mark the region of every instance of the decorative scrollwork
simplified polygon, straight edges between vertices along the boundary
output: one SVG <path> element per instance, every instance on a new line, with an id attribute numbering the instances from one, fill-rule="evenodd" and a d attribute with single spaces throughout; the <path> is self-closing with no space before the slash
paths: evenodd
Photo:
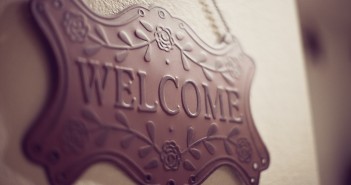
<path id="1" fill-rule="evenodd" d="M 28 158 L 46 168 L 47 176 L 52 185 L 73 184 L 85 169 L 96 162 L 107 161 L 120 167 L 139 184 L 200 184 L 219 166 L 228 165 L 238 170 L 246 184 L 258 184 L 260 173 L 269 166 L 269 155 L 255 128 L 249 105 L 249 91 L 255 67 L 251 58 L 246 55 L 236 39 L 229 32 L 218 45 L 211 45 L 203 41 L 195 31 L 185 22 L 173 16 L 166 10 L 158 6 L 146 7 L 139 5 L 132 6 L 111 17 L 105 17 L 92 12 L 82 0 L 32 0 L 32 11 L 35 19 L 49 41 L 56 58 L 52 61 L 59 71 L 56 76 L 59 83 L 53 97 L 43 115 L 28 132 L 23 140 L 24 151 Z M 159 86 L 156 82 L 170 79 L 174 84 Z M 176 116 L 167 104 L 176 111 L 183 109 Z M 203 85 L 205 96 L 199 91 Z M 120 106 L 125 100 L 131 103 Z"/>
<path id="2" fill-rule="evenodd" d="M 147 136 L 134 129 L 130 128 L 127 118 L 122 111 L 117 111 L 115 115 L 116 125 L 105 124 L 97 114 L 90 107 L 86 107 L 80 112 L 85 122 L 79 121 L 72 121 L 68 123 L 62 138 L 62 140 L 66 143 L 65 147 L 76 152 L 80 150 L 84 147 L 85 140 L 90 136 L 86 135 L 89 131 L 93 131 L 97 133 L 94 139 L 96 146 L 100 147 L 104 146 L 109 136 L 113 132 L 123 132 L 128 133 L 120 140 L 120 144 L 123 149 L 128 149 L 134 139 L 142 140 L 145 144 L 139 147 L 138 152 L 138 156 L 141 158 L 145 158 L 155 151 L 159 156 L 159 158 L 153 158 L 143 167 L 146 169 L 158 168 L 161 162 L 165 170 L 170 170 L 174 171 L 178 170 L 180 165 L 182 164 L 185 170 L 192 171 L 197 169 L 190 159 L 185 159 L 185 154 L 188 153 L 196 160 L 201 159 L 202 151 L 196 147 L 200 147 L 201 143 L 210 155 L 214 155 L 217 149 L 216 145 L 211 142 L 218 140 L 223 142 L 223 146 L 227 155 L 233 155 L 232 146 L 236 148 L 236 152 L 240 161 L 246 163 L 251 162 L 252 150 L 249 141 L 245 138 L 235 139 L 240 134 L 239 129 L 234 128 L 226 135 L 217 135 L 218 127 L 216 123 L 212 123 L 207 130 L 207 135 L 194 141 L 195 135 L 193 126 L 187 129 L 187 146 L 185 149 L 181 150 L 178 144 L 173 140 L 166 140 L 160 148 L 155 142 L 155 124 L 151 121 L 146 122 L 145 127 Z M 87 127 L 92 130 L 88 130 L 84 123 L 93 125 L 95 127 Z"/>
<path id="3" fill-rule="evenodd" d="M 207 58 L 205 50 L 195 55 L 192 54 L 193 50 L 193 43 L 189 42 L 182 44 L 182 42 L 178 42 L 184 39 L 184 33 L 180 31 L 175 32 L 174 34 L 170 28 L 160 25 L 155 26 L 145 20 L 139 20 L 141 27 L 134 30 L 134 38 L 133 34 L 123 30 L 118 31 L 117 35 L 122 44 L 112 43 L 111 39 L 107 36 L 103 26 L 97 24 L 90 30 L 82 15 L 76 15 L 70 12 L 66 12 L 64 19 L 64 24 L 66 32 L 72 41 L 77 42 L 83 42 L 87 36 L 93 43 L 84 46 L 83 53 L 88 56 L 92 56 L 98 53 L 103 48 L 112 49 L 117 50 L 114 58 L 116 62 L 121 63 L 128 57 L 129 51 L 146 47 L 143 61 L 150 62 L 152 58 L 152 43 L 156 42 L 159 49 L 169 53 L 174 47 L 179 49 L 184 70 L 189 71 L 190 69 L 190 62 L 202 68 L 203 73 L 207 80 L 212 81 L 215 73 L 219 73 L 227 82 L 233 84 L 237 78 L 239 78 L 241 71 L 239 60 L 234 57 L 219 56 L 215 66 L 209 65 L 207 62 Z"/>

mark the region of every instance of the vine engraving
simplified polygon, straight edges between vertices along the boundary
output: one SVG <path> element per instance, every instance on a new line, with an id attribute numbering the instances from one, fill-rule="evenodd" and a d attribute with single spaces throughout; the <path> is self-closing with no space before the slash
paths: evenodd
<path id="1" fill-rule="evenodd" d="M 169 185 L 184 184 L 200 184 L 215 170 L 222 165 L 228 165 L 236 169 L 246 185 L 258 185 L 260 173 L 269 167 L 269 154 L 255 128 L 249 105 L 250 86 L 255 67 L 251 58 L 247 56 L 236 39 L 228 32 L 219 45 L 210 45 L 203 41 L 186 22 L 172 16 L 166 9 L 155 7 L 132 6 L 111 17 L 105 17 L 94 13 L 80 0 L 31 0 L 32 11 L 36 21 L 47 37 L 54 52 L 55 60 L 50 60 L 57 70 L 54 99 L 50 101 L 42 116 L 29 130 L 23 140 L 23 151 L 30 160 L 42 166 L 46 171 L 47 177 L 52 185 L 72 185 L 86 169 L 93 164 L 104 161 L 118 166 L 138 184 L 165 184 Z"/>
<path id="2" fill-rule="evenodd" d="M 82 121 L 69 121 L 63 135 L 62 140 L 65 144 L 64 147 L 68 147 L 72 152 L 76 152 L 82 149 L 88 137 L 88 131 L 92 133 L 96 133 L 93 139 L 97 147 L 101 147 L 104 146 L 110 134 L 115 134 L 112 132 L 124 132 L 128 134 L 120 140 L 120 146 L 124 149 L 128 149 L 132 144 L 133 140 L 138 139 L 144 142 L 144 145 L 140 146 L 138 150 L 138 156 L 141 158 L 145 158 L 153 152 L 158 154 L 160 158 L 153 158 L 143 167 L 146 169 L 151 169 L 159 167 L 160 162 L 166 171 L 175 171 L 179 169 L 180 164 L 182 164 L 185 170 L 194 171 L 197 169 L 191 161 L 191 159 L 185 159 L 185 154 L 189 152 L 195 160 L 201 159 L 202 151 L 196 147 L 203 145 L 209 154 L 214 155 L 217 149 L 217 147 L 212 143 L 217 140 L 222 142 L 227 155 L 233 155 L 234 153 L 232 148 L 235 147 L 235 150 L 241 162 L 247 163 L 251 162 L 252 150 L 250 144 L 246 138 L 236 139 L 240 133 L 239 128 L 234 128 L 226 135 L 217 135 L 218 127 L 217 123 L 212 123 L 208 128 L 207 135 L 198 139 L 195 139 L 195 130 L 192 126 L 187 129 L 187 135 L 186 139 L 187 143 L 187 148 L 181 149 L 175 140 L 167 140 L 159 147 L 155 142 L 155 135 L 157 134 L 155 130 L 155 124 L 152 120 L 145 123 L 145 128 L 147 135 L 145 135 L 130 127 L 128 119 L 122 111 L 117 111 L 115 115 L 115 124 L 112 125 L 104 123 L 102 119 L 90 107 L 86 107 L 81 111 L 81 115 L 84 120 L 84 124 Z M 91 125 L 89 127 L 85 124 Z"/>
<path id="3" fill-rule="evenodd" d="M 106 33 L 104 27 L 98 24 L 88 34 L 88 27 L 85 23 L 82 15 L 76 15 L 70 12 L 66 12 L 64 19 L 64 24 L 67 34 L 73 42 L 83 42 L 86 36 L 94 43 L 84 48 L 83 53 L 88 56 L 92 56 L 99 52 L 103 48 L 112 49 L 117 50 L 115 57 L 115 61 L 119 63 L 125 61 L 129 53 L 129 51 L 146 47 L 144 55 L 144 62 L 151 62 L 153 48 L 152 43 L 156 42 L 159 49 L 166 52 L 170 52 L 175 46 L 180 51 L 181 59 L 184 70 L 189 71 L 190 69 L 190 62 L 202 68 L 203 73 L 207 80 L 212 81 L 214 73 L 219 73 L 229 83 L 233 84 L 240 76 L 241 71 L 239 61 L 238 59 L 231 57 L 219 57 L 215 66 L 213 67 L 207 64 L 206 52 L 202 52 L 195 58 L 192 53 L 193 49 L 192 43 L 188 42 L 183 45 L 180 43 L 176 42 L 176 39 L 180 41 L 184 39 L 184 35 L 182 31 L 175 32 L 174 34 L 170 28 L 161 25 L 155 26 L 143 19 L 139 21 L 141 28 L 136 28 L 134 31 L 134 38 L 132 38 L 132 34 L 122 30 L 117 33 L 118 37 L 122 42 L 122 44 L 112 43 Z M 134 41 L 136 37 L 139 41 Z"/>

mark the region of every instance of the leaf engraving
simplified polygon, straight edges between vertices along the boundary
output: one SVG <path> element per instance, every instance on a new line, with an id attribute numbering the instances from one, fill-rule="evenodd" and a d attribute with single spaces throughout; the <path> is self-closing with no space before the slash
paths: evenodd
<path id="1" fill-rule="evenodd" d="M 85 55 L 90 56 L 94 55 L 101 49 L 101 45 L 99 44 L 91 44 L 93 45 L 89 45 L 84 48 L 83 51 Z"/>
<path id="2" fill-rule="evenodd" d="M 206 78 L 210 81 L 212 81 L 213 77 L 213 73 L 209 70 L 203 67 L 203 72 Z"/>
<path id="3" fill-rule="evenodd" d="M 121 147 L 125 149 L 126 149 L 130 146 L 131 142 L 135 139 L 133 138 L 136 138 L 136 136 L 132 134 L 130 135 L 128 135 L 123 138 L 122 137 L 121 143 Z"/>
<path id="4" fill-rule="evenodd" d="M 199 150 L 195 148 L 190 148 L 189 153 L 190 151 L 190 153 L 195 159 L 199 160 L 201 158 L 201 154 L 200 150 Z"/>
<path id="5" fill-rule="evenodd" d="M 225 150 L 228 155 L 232 155 L 233 153 L 231 148 L 230 147 L 230 143 L 226 140 L 224 140 L 224 146 Z"/>
<path id="6" fill-rule="evenodd" d="M 153 159 L 147 163 L 144 167 L 144 169 L 153 169 L 158 167 L 159 163 L 159 162 L 156 158 L 154 159 Z"/>
<path id="7" fill-rule="evenodd" d="M 137 37 L 145 41 L 149 41 L 149 39 L 144 32 L 139 29 L 136 29 L 135 34 Z"/>
<path id="8" fill-rule="evenodd" d="M 151 149 L 152 151 L 152 146 L 150 145 L 145 145 L 147 146 L 143 146 L 139 148 L 138 153 L 139 157 L 142 158 L 146 157 L 149 153 L 150 155 Z"/>
<path id="9" fill-rule="evenodd" d="M 183 32 L 180 31 L 176 33 L 176 38 L 179 40 L 183 40 L 184 39 L 184 35 Z"/>
<path id="10" fill-rule="evenodd" d="M 236 84 L 235 83 L 235 79 L 229 74 L 228 73 L 228 72 L 224 73 L 221 73 L 223 78 L 227 81 L 226 82 L 232 85 Z"/>
<path id="11" fill-rule="evenodd" d="M 121 146 L 122 148 L 127 149 L 130 145 L 134 139 L 135 137 L 136 139 L 136 136 L 132 134 L 130 135 L 128 135 L 123 138 L 121 142 Z"/>
<path id="12" fill-rule="evenodd" d="M 194 137 L 194 131 L 193 127 L 189 127 L 187 131 L 187 146 L 189 147 L 190 146 L 192 141 Z"/>
<path id="13" fill-rule="evenodd" d="M 203 143 L 208 152 L 212 155 L 215 153 L 215 146 L 209 142 L 207 141 L 203 141 Z"/>
<path id="14" fill-rule="evenodd" d="M 151 32 L 154 30 L 154 27 L 149 23 L 143 20 L 140 20 L 141 25 L 148 31 Z"/>
<path id="15" fill-rule="evenodd" d="M 146 125 L 146 128 L 149 136 L 152 142 L 154 142 L 155 136 L 155 127 L 153 122 L 152 121 L 148 121 Z"/>
<path id="16" fill-rule="evenodd" d="M 219 71 L 223 70 L 224 67 L 223 62 L 221 58 L 217 58 L 215 61 L 215 68 Z"/>
<path id="17" fill-rule="evenodd" d="M 107 38 L 106 33 L 102 27 L 100 26 L 102 25 L 97 25 L 95 28 L 95 30 L 97 34 L 99 37 L 100 38 L 106 43 L 109 43 Z"/>
<path id="18" fill-rule="evenodd" d="M 186 159 L 183 163 L 184 170 L 185 169 L 189 171 L 193 171 L 196 170 L 195 166 L 190 162 L 192 161 L 187 160 Z"/>
<path id="19" fill-rule="evenodd" d="M 145 53 L 145 54 L 144 58 L 146 62 L 150 62 L 151 60 L 151 49 L 150 44 L 149 44 Z"/>
<path id="20" fill-rule="evenodd" d="M 184 70 L 189 71 L 190 70 L 189 63 L 188 59 L 187 58 L 183 52 L 182 53 L 181 58 Z"/>
<path id="21" fill-rule="evenodd" d="M 95 140 L 96 145 L 99 147 L 100 147 L 104 146 L 105 142 L 106 142 L 109 130 L 107 129 L 103 129 L 105 130 L 102 130 L 100 134 L 99 134 Z"/>
<path id="22" fill-rule="evenodd" d="M 234 137 L 238 135 L 239 135 L 240 132 L 238 128 L 233 128 L 228 135 L 228 138 Z"/>
<path id="23" fill-rule="evenodd" d="M 120 63 L 124 61 L 128 55 L 129 54 L 128 50 L 123 50 L 119 52 L 115 55 L 115 58 L 116 62 Z"/>
<path id="24" fill-rule="evenodd" d="M 235 139 L 233 138 L 228 138 L 228 140 L 234 143 L 235 143 Z"/>
<path id="25" fill-rule="evenodd" d="M 132 43 L 128 35 L 125 31 L 120 31 L 118 34 L 119 38 L 124 42 L 130 46 L 132 46 Z"/>
<path id="26" fill-rule="evenodd" d="M 189 52 L 191 52 L 193 50 L 193 46 L 189 43 L 187 43 L 183 46 L 183 50 Z"/>
<path id="27" fill-rule="evenodd" d="M 120 111 L 117 111 L 115 114 L 115 119 L 120 123 L 126 127 L 130 128 L 129 127 L 128 122 L 126 117 L 124 113 Z"/>
<path id="28" fill-rule="evenodd" d="M 217 131 L 218 129 L 216 124 L 214 123 L 212 123 L 209 128 L 207 133 L 207 137 L 214 135 Z"/>
<path id="29" fill-rule="evenodd" d="M 100 119 L 98 115 L 89 108 L 85 107 L 84 109 L 83 107 L 82 113 L 81 111 L 83 118 L 84 118 L 88 121 L 92 123 L 100 123 Z"/>
<path id="30" fill-rule="evenodd" d="M 229 33 L 225 34 L 225 35 L 223 39 L 225 43 L 230 44 L 232 41 L 233 43 L 234 38 L 233 37 L 230 33 Z"/>
<path id="31" fill-rule="evenodd" d="M 205 53 L 201 52 L 199 55 L 198 59 L 196 60 L 200 63 L 205 63 L 207 61 L 207 57 Z"/>

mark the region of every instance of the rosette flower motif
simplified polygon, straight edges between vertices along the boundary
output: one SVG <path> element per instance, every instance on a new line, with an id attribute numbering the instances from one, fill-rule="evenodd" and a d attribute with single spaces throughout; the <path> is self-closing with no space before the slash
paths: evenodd
<path id="1" fill-rule="evenodd" d="M 169 28 L 166 28 L 161 26 L 157 26 L 155 34 L 155 38 L 159 48 L 162 50 L 167 51 L 167 52 L 171 50 L 174 44 L 174 40 L 172 36 L 171 31 Z"/>
<path id="2" fill-rule="evenodd" d="M 237 145 L 237 153 L 240 161 L 243 162 L 247 163 L 251 162 L 252 152 L 252 150 L 250 144 L 248 140 L 244 138 L 242 138 L 238 140 Z"/>
<path id="3" fill-rule="evenodd" d="M 83 122 L 72 120 L 65 125 L 64 130 L 62 135 L 62 139 L 64 150 L 68 152 L 79 152 L 84 149 L 86 141 L 88 140 L 89 136 L 88 131 Z"/>
<path id="4" fill-rule="evenodd" d="M 239 78 L 239 77 L 241 73 L 241 69 L 238 63 L 238 60 L 237 59 L 232 57 L 228 57 L 228 61 L 225 65 L 225 66 L 227 69 L 227 70 L 232 78 Z"/>
<path id="5" fill-rule="evenodd" d="M 77 42 L 83 42 L 85 39 L 88 33 L 88 27 L 85 23 L 84 19 L 82 15 L 77 15 L 70 12 L 66 12 L 64 16 L 64 19 L 63 23 L 65 30 L 66 33 L 72 41 Z"/>
<path id="6" fill-rule="evenodd" d="M 163 163 L 164 168 L 167 170 L 171 170 L 173 171 L 178 170 L 179 167 L 181 162 L 181 154 L 179 148 L 175 142 L 176 141 L 167 141 L 163 144 L 162 149 L 161 156 L 161 160 Z"/>

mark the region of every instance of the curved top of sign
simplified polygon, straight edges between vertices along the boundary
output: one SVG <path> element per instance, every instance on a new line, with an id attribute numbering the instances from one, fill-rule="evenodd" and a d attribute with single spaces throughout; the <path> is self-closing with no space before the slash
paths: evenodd
<path id="1" fill-rule="evenodd" d="M 30 129 L 23 141 L 24 152 L 29 159 L 45 168 L 49 180 L 52 185 L 71 185 L 92 164 L 104 161 L 120 167 L 138 184 L 157 184 L 168 185 L 199 184 L 221 165 L 229 165 L 239 173 L 245 183 L 249 185 L 258 185 L 261 171 L 269 167 L 269 154 L 256 129 L 251 115 L 249 99 L 251 82 L 254 72 L 254 62 L 242 50 L 237 40 L 230 34 L 226 35 L 222 43 L 214 47 L 206 43 L 183 21 L 174 17 L 167 11 L 159 6 L 149 8 L 139 5 L 132 6 L 112 17 L 103 17 L 91 11 L 82 1 L 76 0 L 67 1 L 55 0 L 32 0 L 32 13 L 49 42 L 55 56 L 51 63 L 55 70 L 52 94 L 47 107 Z"/>

